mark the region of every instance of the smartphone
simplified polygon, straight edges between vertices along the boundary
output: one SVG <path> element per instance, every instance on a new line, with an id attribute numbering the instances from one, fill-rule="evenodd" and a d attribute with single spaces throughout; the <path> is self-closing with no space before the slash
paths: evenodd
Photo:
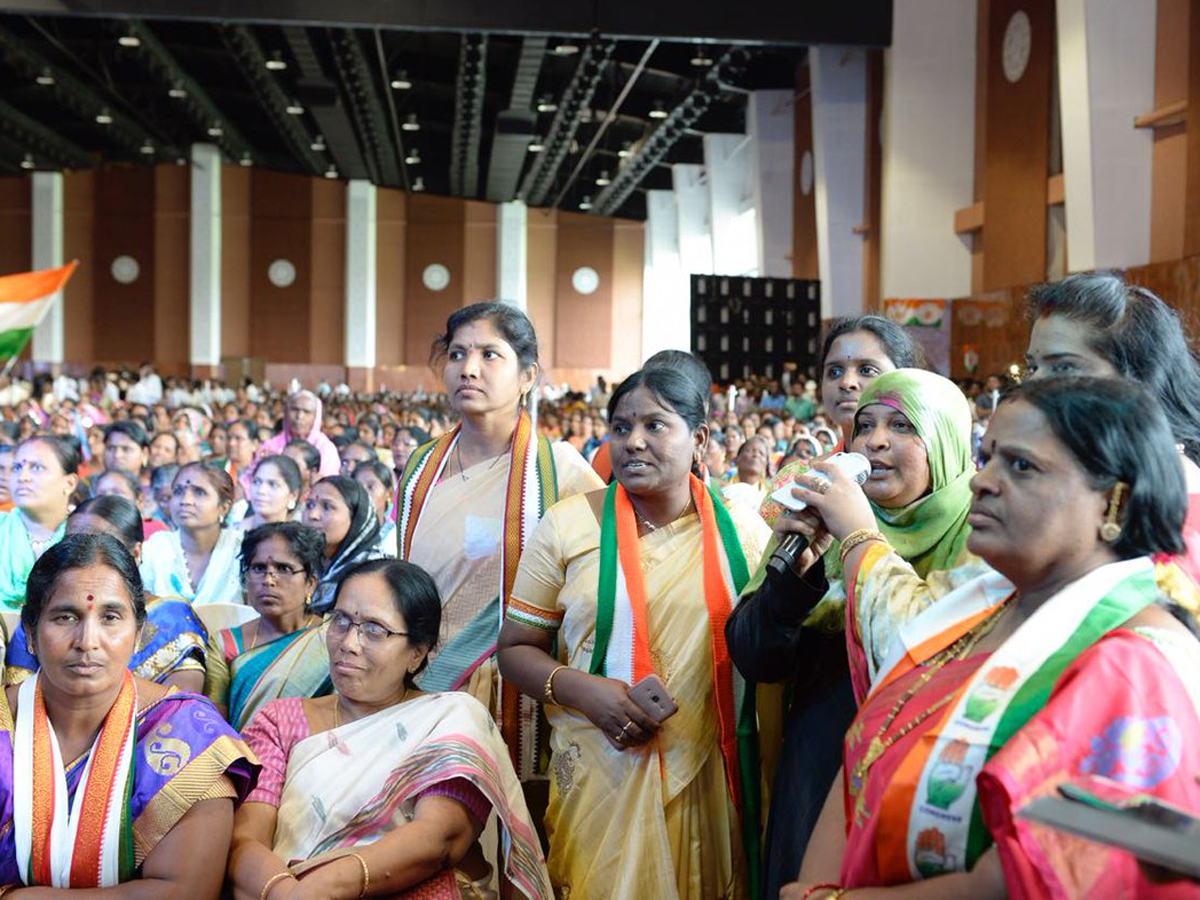
<path id="1" fill-rule="evenodd" d="M 678 711 L 678 706 L 669 694 L 660 678 L 654 674 L 650 674 L 630 688 L 629 696 L 655 723 L 660 724 L 673 715 Z"/>

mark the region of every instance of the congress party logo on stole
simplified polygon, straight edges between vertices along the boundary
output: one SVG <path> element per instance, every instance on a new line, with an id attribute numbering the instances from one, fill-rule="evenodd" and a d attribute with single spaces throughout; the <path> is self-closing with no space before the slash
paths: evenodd
<path id="1" fill-rule="evenodd" d="M 1080 761 L 1081 774 L 1105 777 L 1139 789 L 1151 789 L 1164 781 L 1178 770 L 1182 753 L 1183 739 L 1180 729 L 1170 715 L 1151 718 L 1136 716 L 1122 716 L 1114 719 L 1100 733 L 1089 740 L 1091 752 Z"/>
<path id="2" fill-rule="evenodd" d="M 924 879 L 956 871 L 954 856 L 947 853 L 945 836 L 937 827 L 931 827 L 920 832 L 917 836 L 914 857 L 916 867 Z"/>
<path id="3" fill-rule="evenodd" d="M 1004 701 L 1005 695 L 1020 675 L 1014 667 L 996 667 L 986 673 L 983 680 L 972 692 L 968 698 L 963 714 L 966 719 L 976 723 L 982 723 L 998 709 Z"/>
<path id="4" fill-rule="evenodd" d="M 957 739 L 946 744 L 940 753 L 928 780 L 926 801 L 929 805 L 945 811 L 967 790 L 973 774 L 973 767 L 966 764 L 966 757 L 970 746 L 965 740 Z"/>

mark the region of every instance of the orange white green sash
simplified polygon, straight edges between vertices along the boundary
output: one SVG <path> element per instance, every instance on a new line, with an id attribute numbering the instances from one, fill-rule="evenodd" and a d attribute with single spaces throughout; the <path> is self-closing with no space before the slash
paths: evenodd
<path id="1" fill-rule="evenodd" d="M 751 575 L 733 522 L 720 499 L 696 477 L 690 476 L 690 487 L 702 527 L 704 600 L 708 611 L 719 744 L 724 761 L 728 789 L 740 814 L 752 897 L 759 894 L 759 768 L 754 684 L 747 684 L 732 664 L 725 638 L 725 624 Z M 601 522 L 600 562 L 595 639 L 589 672 L 634 684 L 653 673 L 647 614 L 650 599 L 646 593 L 635 513 L 624 487 L 615 481 L 607 490 Z"/>
<path id="2" fill-rule="evenodd" d="M 133 781 L 132 759 L 136 736 L 137 692 L 132 674 L 126 673 L 120 692 L 93 745 L 73 799 L 69 800 L 64 766 L 55 732 L 49 721 L 37 673 L 20 686 L 14 745 L 14 834 L 18 864 L 23 884 L 70 888 L 112 887 L 130 878 L 134 868 L 134 851 L 128 803 Z"/>
<path id="3" fill-rule="evenodd" d="M 535 434 L 531 417 L 522 409 L 512 439 L 503 524 L 501 583 L 498 587 L 498 602 L 494 601 L 441 649 L 419 681 L 425 691 L 440 691 L 461 688 L 480 665 L 494 654 L 500 627 L 507 607 L 522 552 L 545 511 L 558 500 L 557 477 L 549 439 Z M 461 425 L 413 452 L 396 491 L 397 557 L 407 561 L 425 502 L 437 484 L 459 438 Z M 538 764 L 538 704 L 504 683 L 498 712 L 502 732 L 523 780 L 533 777 Z"/>
<path id="4" fill-rule="evenodd" d="M 1153 601 L 1157 595 L 1153 565 L 1143 558 L 1102 565 L 1057 593 L 1038 608 L 957 691 L 930 737 L 915 744 L 900 764 L 882 801 L 880 833 L 905 834 L 905 840 L 881 840 L 877 849 L 880 875 L 886 883 L 915 880 L 953 871 L 968 870 L 991 842 L 977 806 L 975 779 L 990 757 L 1042 708 L 1063 671 L 1091 645 Z M 980 602 L 980 585 L 971 581 L 923 612 L 906 631 L 913 648 L 898 667 L 912 669 L 907 661 L 925 659 L 955 639 L 965 623 L 979 621 L 995 611 L 995 605 Z M 881 670 L 875 689 L 895 678 L 895 671 Z M 958 610 L 959 626 L 945 629 L 946 620 Z"/>

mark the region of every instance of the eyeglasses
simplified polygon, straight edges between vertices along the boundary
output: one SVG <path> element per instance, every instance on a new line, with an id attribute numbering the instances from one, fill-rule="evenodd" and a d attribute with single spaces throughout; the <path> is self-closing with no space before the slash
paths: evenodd
<path id="1" fill-rule="evenodd" d="M 348 615 L 339 611 L 335 611 L 330 618 L 330 632 L 340 639 L 344 638 L 352 628 L 357 628 L 360 638 L 364 643 L 376 645 L 381 644 L 389 638 L 407 636 L 408 632 L 399 632 L 393 631 L 374 621 L 356 622 Z"/>
<path id="2" fill-rule="evenodd" d="M 262 581 L 269 575 L 276 579 L 287 578 L 302 574 L 305 570 L 284 564 L 256 563 L 251 563 L 247 568 L 248 575 L 255 580 Z"/>

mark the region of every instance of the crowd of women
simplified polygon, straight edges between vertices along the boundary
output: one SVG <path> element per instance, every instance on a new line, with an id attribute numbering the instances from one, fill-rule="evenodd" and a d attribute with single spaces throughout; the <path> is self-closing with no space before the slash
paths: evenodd
<path id="1" fill-rule="evenodd" d="M 962 389 L 928 370 L 904 329 L 873 315 L 835 322 L 825 335 L 818 384 L 761 385 L 756 407 L 713 385 L 704 364 L 685 352 L 658 353 L 616 387 L 539 403 L 537 335 L 515 307 L 485 302 L 455 311 L 432 347 L 446 396 L 358 401 L 328 391 L 237 392 L 201 409 L 175 384 L 176 409 L 98 389 L 39 422 L 27 407 L 20 442 L 0 454 L 10 511 L 0 514 L 0 607 L 7 611 L 0 730 L 0 895 L 35 898 L 67 889 L 116 897 L 339 897 L 720 898 L 1197 896 L 1200 886 L 1116 849 L 1032 823 L 1021 810 L 1067 782 L 1112 802 L 1143 795 L 1200 812 L 1200 422 L 1200 372 L 1178 318 L 1157 296 L 1107 275 L 1081 275 L 1033 290 L 1026 378 L 988 407 L 986 432 Z M 843 450 L 864 455 L 870 470 L 861 484 L 828 459 Z M 95 413 L 112 420 L 98 442 L 78 425 Z"/>

